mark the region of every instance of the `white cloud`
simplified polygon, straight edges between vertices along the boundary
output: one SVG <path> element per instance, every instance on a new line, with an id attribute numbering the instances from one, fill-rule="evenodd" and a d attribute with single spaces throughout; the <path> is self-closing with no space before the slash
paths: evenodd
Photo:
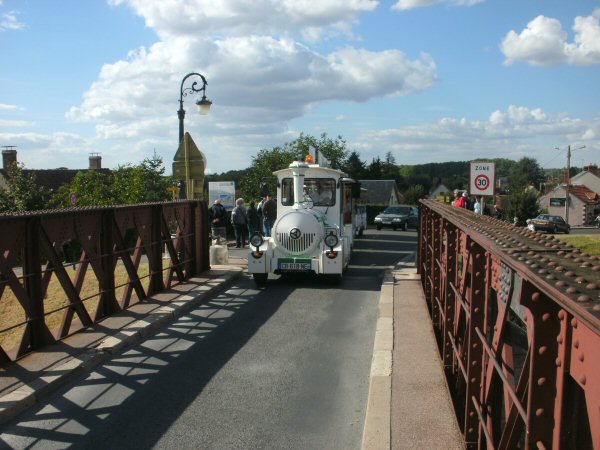
<path id="1" fill-rule="evenodd" d="M 378 4 L 378 0 L 321 0 L 317 2 L 310 0 L 224 0 L 216 2 L 212 0 L 109 0 L 109 4 L 118 5 L 127 4 L 135 13 L 144 18 L 147 26 L 155 30 L 163 39 L 172 36 L 191 35 L 195 36 L 211 34 L 229 34 L 246 35 L 259 33 L 279 35 L 306 31 L 316 39 L 328 29 L 338 29 L 356 21 L 360 13 L 374 10 Z"/>
<path id="2" fill-rule="evenodd" d="M 504 65 L 511 65 L 517 61 L 524 61 L 535 66 L 554 66 L 565 62 L 576 65 L 600 64 L 600 26 L 599 21 L 600 9 L 596 9 L 592 16 L 575 18 L 573 29 L 574 33 L 574 42 L 567 43 L 567 34 L 563 29 L 559 20 L 540 15 L 530 21 L 525 29 L 519 33 L 512 30 L 508 32 L 501 44 L 501 50 L 505 57 Z"/>
<path id="3" fill-rule="evenodd" d="M 381 153 L 381 149 L 390 149 L 398 161 L 410 164 L 441 161 L 466 160 L 482 157 L 495 158 L 499 156 L 517 160 L 525 156 L 545 160 L 548 150 L 563 142 L 584 142 L 588 149 L 600 149 L 600 118 L 586 121 L 563 115 L 551 117 L 541 109 L 510 105 L 506 111 L 493 111 L 487 121 L 471 121 L 464 118 L 444 118 L 435 123 L 415 125 L 364 133 L 348 145 L 361 149 L 361 158 L 367 161 Z"/>
<path id="4" fill-rule="evenodd" d="M 392 9 L 403 10 L 408 10 L 417 8 L 422 7 L 430 6 L 436 4 L 444 2 L 460 6 L 472 6 L 483 2 L 486 0 L 398 0 L 392 7 Z"/>
<path id="5" fill-rule="evenodd" d="M 16 105 L 8 104 L 4 104 L 0 103 L 0 111 L 8 111 L 21 110 L 24 109 Z"/>
<path id="6" fill-rule="evenodd" d="M 265 36 L 223 38 L 219 40 L 180 38 L 168 40 L 130 54 L 130 60 L 104 65 L 98 79 L 85 94 L 83 104 L 70 109 L 66 116 L 77 122 L 98 122 L 97 131 L 100 138 L 131 137 L 146 135 L 150 133 L 164 135 L 176 129 L 175 116 L 181 78 L 191 67 L 197 67 L 208 80 L 206 95 L 215 102 L 211 114 L 200 119 L 192 113 L 186 114 L 186 124 L 199 124 L 217 135 L 236 129 L 249 133 L 256 131 L 267 134 L 269 129 L 276 133 L 287 126 L 288 121 L 301 116 L 316 103 L 330 100 L 363 102 L 375 97 L 409 94 L 427 89 L 436 81 L 436 63 L 426 54 L 415 60 L 409 60 L 402 52 L 395 50 L 375 52 L 347 47 L 324 57 L 293 41 L 285 38 L 277 39 Z M 184 97 L 185 110 L 193 111 L 192 98 Z"/>
<path id="7" fill-rule="evenodd" d="M 8 120 L 0 119 L 0 127 L 10 127 L 14 128 L 21 127 L 25 127 L 34 126 L 35 124 L 36 123 L 22 120 Z"/>
<path id="8" fill-rule="evenodd" d="M 17 16 L 17 11 L 11 11 L 6 13 L 2 14 L 0 21 L 0 32 L 10 30 L 21 30 L 26 28 L 26 25 L 23 23 L 18 21 Z M 0 2 L 0 6 L 2 5 Z"/>

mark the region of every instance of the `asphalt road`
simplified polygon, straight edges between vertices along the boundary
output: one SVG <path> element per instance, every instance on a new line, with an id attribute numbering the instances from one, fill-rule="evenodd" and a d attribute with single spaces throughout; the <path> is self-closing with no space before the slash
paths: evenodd
<path id="1" fill-rule="evenodd" d="M 270 279 L 266 287 L 258 290 L 250 277 L 241 278 L 231 289 L 179 319 L 163 330 L 98 367 L 93 372 L 55 393 L 3 428 L 0 443 L 12 448 L 169 449 L 359 449 L 366 410 L 369 375 L 381 282 L 384 270 L 416 250 L 416 232 L 368 231 L 364 238 L 357 241 L 350 268 L 341 285 L 332 285 L 314 278 Z"/>

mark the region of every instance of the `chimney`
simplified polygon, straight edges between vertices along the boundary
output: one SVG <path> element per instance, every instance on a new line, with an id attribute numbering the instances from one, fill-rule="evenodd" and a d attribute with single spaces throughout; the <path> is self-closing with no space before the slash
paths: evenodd
<path id="1" fill-rule="evenodd" d="M 2 155 L 3 165 L 3 169 L 8 169 L 9 165 L 17 162 L 17 153 L 16 146 L 3 146 Z"/>
<path id="2" fill-rule="evenodd" d="M 567 184 L 570 180 L 569 175 L 569 173 L 566 168 L 564 168 L 562 173 L 563 175 L 563 184 Z"/>
<path id="3" fill-rule="evenodd" d="M 89 169 L 92 170 L 96 170 L 101 169 L 101 161 L 102 159 L 99 153 L 90 153 L 89 160 Z"/>
<path id="4" fill-rule="evenodd" d="M 589 172 L 597 176 L 598 176 L 598 166 L 595 164 L 589 164 L 588 166 L 584 167 L 584 170 Z"/>

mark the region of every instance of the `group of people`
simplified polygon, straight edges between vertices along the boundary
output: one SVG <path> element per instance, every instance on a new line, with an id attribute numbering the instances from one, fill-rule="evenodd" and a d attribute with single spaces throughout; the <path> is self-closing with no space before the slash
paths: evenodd
<path id="1" fill-rule="evenodd" d="M 276 202 L 271 195 L 267 195 L 256 205 L 255 201 L 251 201 L 248 207 L 244 207 L 244 198 L 238 198 L 235 202 L 235 206 L 232 211 L 230 220 L 234 230 L 236 241 L 236 248 L 242 248 L 246 246 L 247 237 L 257 232 L 269 237 L 277 215 L 277 206 Z M 215 234 L 215 228 L 225 227 L 227 219 L 227 214 L 225 208 L 219 199 L 214 201 L 209 211 L 214 236 Z"/>
<path id="2" fill-rule="evenodd" d="M 456 190 L 454 192 L 455 198 L 451 205 L 458 207 L 472 210 L 476 214 L 484 214 L 483 206 L 482 204 L 481 197 L 475 197 L 473 204 L 471 201 L 467 193 Z M 492 216 L 498 219 L 503 219 L 503 213 L 498 205 L 494 205 L 494 210 Z"/>

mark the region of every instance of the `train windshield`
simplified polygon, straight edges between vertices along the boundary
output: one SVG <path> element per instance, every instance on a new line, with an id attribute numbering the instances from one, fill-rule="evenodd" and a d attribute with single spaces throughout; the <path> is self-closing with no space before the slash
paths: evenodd
<path id="1" fill-rule="evenodd" d="M 305 178 L 304 183 L 304 188 L 305 200 L 308 200 L 309 196 L 312 201 L 314 206 L 333 206 L 336 202 L 336 181 L 332 178 Z M 294 199 L 293 178 L 282 178 L 281 193 L 281 201 L 283 206 L 290 206 L 294 204 Z"/>

